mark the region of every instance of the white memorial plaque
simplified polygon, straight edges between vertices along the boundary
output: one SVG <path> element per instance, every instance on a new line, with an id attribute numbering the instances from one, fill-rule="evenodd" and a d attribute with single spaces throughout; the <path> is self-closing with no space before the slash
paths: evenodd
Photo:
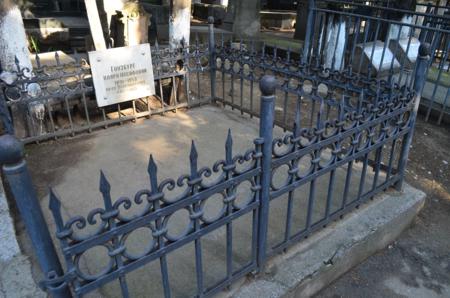
<path id="1" fill-rule="evenodd" d="M 141 44 L 141 45 L 109 49 L 99 51 L 89 52 L 89 57 L 98 106 L 102 107 L 148 96 L 155 94 L 155 89 L 150 48 L 150 44 Z"/>

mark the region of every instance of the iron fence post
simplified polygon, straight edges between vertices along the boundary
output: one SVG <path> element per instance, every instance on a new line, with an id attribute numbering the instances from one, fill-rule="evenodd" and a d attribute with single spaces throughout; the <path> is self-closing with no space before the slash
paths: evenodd
<path id="1" fill-rule="evenodd" d="M 259 216 L 257 260 L 259 271 L 263 271 L 266 259 L 266 252 L 268 225 L 269 214 L 270 192 L 271 179 L 272 171 L 271 167 L 272 161 L 272 147 L 274 118 L 274 112 L 276 81 L 275 77 L 266 75 L 260 81 L 261 98 L 260 117 L 260 138 L 264 140 L 262 148 L 262 162 L 261 185 L 260 199 Z"/>
<path id="2" fill-rule="evenodd" d="M 413 102 L 414 106 L 410 116 L 411 118 L 409 125 L 410 131 L 404 136 L 400 155 L 399 166 L 399 170 L 400 180 L 396 184 L 396 189 L 401 191 L 403 186 L 405 171 L 407 164 L 410 149 L 414 133 L 419 106 L 423 89 L 425 84 L 428 65 L 428 62 L 430 58 L 430 43 L 422 43 L 419 48 L 418 56 L 416 64 L 415 74 L 414 81 L 414 86 L 413 86 L 415 93 Z"/>
<path id="3" fill-rule="evenodd" d="M 308 57 L 312 35 L 314 28 L 314 16 L 315 0 L 308 0 L 308 14 L 306 30 L 304 42 L 303 46 L 303 50 L 302 63 L 306 64 L 308 60 Z"/>
<path id="4" fill-rule="evenodd" d="M 210 66 L 211 94 L 211 98 L 212 102 L 215 102 L 216 98 L 216 92 L 215 88 L 216 80 L 216 64 L 215 45 L 214 24 L 214 19 L 211 15 L 209 18 L 208 16 L 208 21 L 209 27 L 208 25 L 209 37 L 209 44 L 210 62 Z"/>
<path id="5" fill-rule="evenodd" d="M 31 179 L 24 156 L 24 148 L 22 143 L 14 136 L 7 134 L 0 137 L 0 163 L 4 177 L 20 213 L 21 218 L 25 225 L 28 234 L 30 238 L 40 266 L 46 277 L 51 279 L 64 274 L 52 240 L 37 197 Z M 51 296 L 59 298 L 66 297 L 72 297 L 71 293 L 67 285 L 63 283 L 53 288 L 48 289 Z"/>

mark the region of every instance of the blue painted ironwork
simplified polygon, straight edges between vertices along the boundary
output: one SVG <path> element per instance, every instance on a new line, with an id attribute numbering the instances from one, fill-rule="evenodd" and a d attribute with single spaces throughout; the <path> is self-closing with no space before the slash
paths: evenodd
<path id="1" fill-rule="evenodd" d="M 231 224 L 237 219 L 249 213 L 254 213 L 253 226 L 257 229 L 258 216 L 257 212 L 260 204 L 260 181 L 262 150 L 262 141 L 255 139 L 255 146 L 242 155 L 232 155 L 232 136 L 230 131 L 225 144 L 226 158 L 218 161 L 210 168 L 198 168 L 198 154 L 193 141 L 190 156 L 190 173 L 180 176 L 177 180 L 167 179 L 161 182 L 157 181 L 157 167 L 152 155 L 149 160 L 148 170 L 150 179 L 149 188 L 138 191 L 134 198 L 121 198 L 113 202 L 110 193 L 111 187 L 104 173 L 100 173 L 100 188 L 105 206 L 94 210 L 85 217 L 76 216 L 64 221 L 61 212 L 61 205 L 55 193 L 50 191 L 50 206 L 57 228 L 57 237 L 60 241 L 63 255 L 68 269 L 66 274 L 56 280 L 70 284 L 75 296 L 81 296 L 115 279 L 119 279 L 123 297 L 129 297 L 126 278 L 126 274 L 151 262 L 160 259 L 162 281 L 166 297 L 171 297 L 166 257 L 172 252 L 190 242 L 195 242 L 195 253 L 198 296 L 208 296 L 231 284 L 232 282 L 257 268 L 256 254 L 253 254 L 251 261 L 240 268 L 233 267 L 231 244 L 232 234 Z M 223 226 L 227 226 L 227 277 L 210 288 L 205 288 L 202 278 L 203 274 L 201 243 L 202 237 Z M 104 245 L 109 251 L 110 261 L 107 267 L 94 276 L 84 272 L 80 265 L 80 258 L 88 249 Z M 152 238 L 145 251 L 140 255 L 133 255 L 127 251 L 126 238 L 138 228 L 147 228 L 151 230 Z M 171 218 L 178 210 L 188 210 L 190 221 L 181 234 L 174 235 L 168 227 Z M 224 208 L 213 218 L 206 217 L 203 210 L 205 202 L 215 194 L 220 194 L 223 198 Z M 250 182 L 252 186 L 252 195 L 242 204 L 236 204 L 236 189 L 244 182 Z M 122 208 L 128 209 L 133 205 L 140 205 L 140 212 L 132 216 L 125 215 Z M 169 198 L 172 191 L 185 188 L 176 198 Z M 90 235 L 80 235 L 80 230 L 94 228 Z M 205 178 L 210 177 L 212 173 L 218 174 L 214 181 L 206 182 Z M 43 283 L 44 289 L 53 286 L 53 281 L 49 280 Z M 256 252 L 257 244 L 256 239 L 252 243 Z"/>
<path id="2" fill-rule="evenodd" d="M 173 62 L 183 58 L 192 62 L 182 66 L 187 72 L 196 71 L 198 93 L 201 89 L 201 72 L 211 75 L 211 99 L 260 119 L 260 134 L 245 154 L 234 154 L 231 130 L 225 141 L 225 156 L 210 167 L 198 168 L 199 153 L 193 141 L 189 157 L 190 172 L 175 179 L 158 180 L 158 168 L 152 155 L 148 163 L 149 185 L 131 198 L 112 199 L 111 185 L 101 170 L 99 187 L 104 206 L 93 210 L 85 216 L 63 218 L 60 201 L 54 191 L 50 191 L 50 204 L 66 269 L 62 272 L 56 263 L 50 267 L 55 273 L 52 278 L 42 282 L 42 287 L 54 294 L 55 288 L 69 286 L 74 296 L 82 296 L 114 281 L 119 281 L 121 294 L 129 297 L 128 275 L 132 272 L 152 262 L 159 262 L 165 297 L 172 297 L 170 273 L 166 259 L 187 244 L 194 245 L 196 296 L 212 296 L 246 274 L 262 270 L 269 257 L 284 250 L 393 185 L 401 189 L 418 109 L 433 46 L 423 39 L 414 65 L 400 65 L 399 73 L 391 60 L 385 73 L 375 72 L 376 64 L 363 69 L 361 59 L 355 58 L 357 44 L 365 45 L 378 38 L 382 25 L 400 24 L 396 21 L 348 11 L 337 12 L 315 4 L 311 9 L 311 27 L 303 54 L 296 59 L 293 52 L 263 46 L 259 52 L 254 42 L 247 45 L 242 40 L 237 48 L 227 45 L 224 40 L 216 48 L 211 25 L 209 50 L 202 50 L 197 40 L 192 51 L 164 52 L 156 44 L 156 77 L 160 71 L 175 81 L 179 71 Z M 201 244 L 207 235 L 223 226 L 226 234 L 226 277 L 211 286 L 206 286 L 204 275 L 205 265 Z M 238 268 L 233 262 L 233 224 L 248 213 L 252 215 L 251 260 Z M 338 27 L 336 36 L 344 29 L 347 36 L 342 57 L 325 58 L 323 29 L 331 18 L 339 23 L 346 22 L 346 29 Z M 270 245 L 267 235 L 270 230 L 269 214 L 273 203 L 281 202 L 287 195 L 287 202 L 282 241 Z M 89 250 L 100 246 L 108 251 L 108 263 L 99 273 L 91 274 L 81 266 L 81 257 Z M 126 239 L 137 229 L 147 229 L 152 236 L 141 253 L 133 254 L 127 247 Z M 304 222 L 301 227 L 293 225 L 298 192 L 306 201 Z M 169 226 L 177 212 L 188 212 L 188 221 L 182 232 L 176 233 Z M 205 211 L 207 201 L 217 194 L 224 205 L 214 216 L 206 216 Z M 318 213 L 318 180 L 328 178 L 324 208 Z M 28 177 L 26 181 L 11 181 L 16 187 L 13 193 L 17 202 L 23 200 L 17 183 L 26 183 L 25 191 L 35 200 Z M 240 204 L 237 190 L 244 183 L 251 184 L 251 194 Z M 426 28 L 418 24 L 404 25 L 423 32 L 446 33 L 443 29 Z M 16 161 L 14 148 L 9 158 L 6 154 L 3 169 Z M 284 134 L 274 136 L 274 124 L 284 129 Z M 381 61 L 388 51 L 385 43 L 381 48 Z M 0 139 L 0 148 L 9 153 L 4 139 Z M 373 63 L 375 46 L 367 54 Z M 39 255 L 44 264 L 52 256 Z M 31 225 L 27 225 L 31 234 L 39 232 Z M 54 245 L 48 237 L 41 241 L 47 245 Z M 124 211 L 134 207 L 137 212 L 131 215 Z M 254 83 L 260 83 L 259 93 L 254 88 Z M 216 84 L 216 76 L 221 83 Z"/>
<path id="3" fill-rule="evenodd" d="M 262 165 L 261 186 L 261 196 L 259 212 L 260 221 L 258 235 L 258 263 L 260 271 L 263 268 L 266 261 L 266 250 L 268 227 L 269 208 L 270 186 L 271 182 L 272 146 L 274 116 L 276 79 L 272 76 L 266 76 L 261 79 L 260 85 L 261 93 L 262 93 L 261 100 L 260 137 L 262 141 Z"/>
<path id="4" fill-rule="evenodd" d="M 365 185 L 362 181 L 356 197 L 347 197 L 352 173 L 352 164 L 358 162 L 363 163 L 363 173 L 360 181 L 366 178 L 365 172 L 370 165 L 376 172 L 386 165 L 380 157 L 370 162 L 369 153 L 388 151 L 392 158 L 393 153 L 383 148 L 388 144 L 411 139 L 415 113 L 427 63 L 426 48 L 422 47 L 417 69 L 415 90 L 397 87 L 389 88 L 384 84 L 378 84 L 375 94 L 359 94 L 354 105 L 349 104 L 349 99 L 344 93 L 335 103 L 337 110 L 336 119 L 324 117 L 326 100 L 318 98 L 320 106 L 317 113 L 317 122 L 311 127 L 302 127 L 301 100 L 296 103 L 294 129 L 280 138 L 273 138 L 275 91 L 277 83 L 274 77 L 268 76 L 261 79 L 261 103 L 260 137 L 254 141 L 255 146 L 242 155 L 232 155 L 233 139 L 230 131 L 225 142 L 225 158 L 216 162 L 211 168 L 198 168 L 198 152 L 193 141 L 189 158 L 190 172 L 175 179 L 169 179 L 159 182 L 157 178 L 157 167 L 152 155 L 148 164 L 149 188 L 138 191 L 134 198 L 120 198 L 112 202 L 111 187 L 104 173 L 100 173 L 100 189 L 105 207 L 92 210 L 86 217 L 77 216 L 64 220 L 61 211 L 61 205 L 55 193 L 50 191 L 50 206 L 56 225 L 57 233 L 67 269 L 65 274 L 42 283 L 43 288 L 52 289 L 55 283 L 69 285 L 76 296 L 82 296 L 114 280 L 119 280 L 123 297 L 129 297 L 126 275 L 150 262 L 159 260 L 165 297 L 171 297 L 167 256 L 188 243 L 194 243 L 197 287 L 197 296 L 211 296 L 250 272 L 261 270 L 264 266 L 268 256 L 283 250 L 392 185 L 402 181 L 402 171 L 394 168 L 390 157 L 386 170 L 393 173 L 383 182 L 377 183 L 375 177 L 372 188 L 362 190 Z M 208 289 L 203 283 L 202 237 L 225 225 L 227 235 L 226 256 L 227 276 Z M 232 266 L 232 223 L 247 213 L 253 213 L 253 224 L 252 257 L 250 262 L 237 269 Z M 273 247 L 267 247 L 269 201 L 277 200 L 285 193 L 289 193 L 289 200 L 284 240 Z M 306 185 L 310 186 L 306 224 L 303 230 L 295 231 L 292 226 L 292 205 L 294 198 L 291 193 Z M 107 249 L 110 260 L 107 266 L 94 275 L 84 271 L 80 264 L 80 259 L 87 250 L 100 246 Z M 314 207 L 316 182 L 318 177 L 330 175 L 326 212 L 323 218 L 315 221 L 312 217 Z M 335 191 L 333 179 L 337 168 L 347 164 L 346 188 L 341 207 L 332 213 L 329 208 Z M 152 237 L 142 254 L 134 255 L 127 250 L 126 240 L 132 232 L 144 227 L 151 231 Z M 171 217 L 180 210 L 188 210 L 189 220 L 183 232 L 176 235 L 168 228 Z M 222 195 L 224 207 L 212 218 L 204 216 L 205 202 L 215 194 Z M 236 190 L 240 184 L 249 181 L 252 186 L 252 193 L 244 205 L 236 205 Z M 288 178 L 283 185 L 275 185 L 276 169 L 288 165 Z M 124 209 L 130 209 L 133 205 L 138 206 L 138 213 L 131 216 L 124 213 Z M 300 175 L 300 166 L 304 157 L 308 158 L 307 170 Z M 170 193 L 177 189 L 182 192 L 172 199 Z M 214 181 L 205 181 L 216 173 Z M 83 234 L 84 229 L 92 232 Z"/>
<path id="5" fill-rule="evenodd" d="M 63 275 L 63 271 L 52 240 L 37 197 L 34 189 L 24 156 L 24 148 L 22 143 L 12 135 L 7 134 L 0 137 L 0 163 L 4 177 L 10 192 L 14 198 L 27 232 L 30 238 L 38 260 L 41 269 L 44 274 L 53 283 L 47 289 L 49 293 L 56 298 L 70 297 L 71 295 L 66 283 L 58 277 Z"/>

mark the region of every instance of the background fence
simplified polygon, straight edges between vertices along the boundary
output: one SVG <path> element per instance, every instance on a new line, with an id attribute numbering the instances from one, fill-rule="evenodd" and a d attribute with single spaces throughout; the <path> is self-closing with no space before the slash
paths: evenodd
<path id="1" fill-rule="evenodd" d="M 156 45 L 152 49 L 152 58 L 155 81 L 156 95 L 102 108 L 98 108 L 96 103 L 90 65 L 79 55 L 75 54 L 75 62 L 61 62 L 58 53 L 43 62 L 38 54 L 35 58 L 35 67 L 31 78 L 27 76 L 28 70 L 22 69 L 17 74 L 17 80 L 11 85 L 0 82 L 3 127 L 9 131 L 15 130 L 15 134 L 26 143 L 39 141 L 77 134 L 122 123 L 157 114 L 161 114 L 182 108 L 198 106 L 209 102 L 211 94 L 206 90 L 210 90 L 209 71 L 209 63 L 210 53 L 208 45 L 199 44 L 198 39 L 194 45 L 180 49 L 174 50 Z"/>

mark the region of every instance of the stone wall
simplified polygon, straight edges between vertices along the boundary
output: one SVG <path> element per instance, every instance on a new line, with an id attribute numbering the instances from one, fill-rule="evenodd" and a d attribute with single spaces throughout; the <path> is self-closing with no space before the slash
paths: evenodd
<path id="1" fill-rule="evenodd" d="M 28 257 L 22 254 L 18 243 L 12 217 L 10 211 L 1 180 L 0 181 L 0 297 L 12 298 L 13 297 L 46 297 L 46 294 L 38 288 L 36 283 L 33 278 L 31 270 L 31 265 Z"/>
<path id="2" fill-rule="evenodd" d="M 6 262 L 11 260 L 20 253 L 19 245 L 16 239 L 14 226 L 10 213 L 9 208 L 1 181 L 0 182 L 0 262 Z"/>

